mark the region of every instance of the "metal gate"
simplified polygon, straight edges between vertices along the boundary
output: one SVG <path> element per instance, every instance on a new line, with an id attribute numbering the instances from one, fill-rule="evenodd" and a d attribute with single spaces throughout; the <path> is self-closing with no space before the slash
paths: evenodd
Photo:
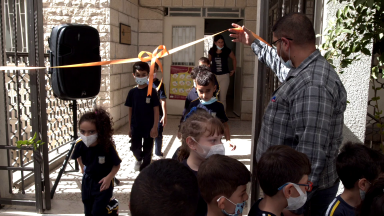
<path id="1" fill-rule="evenodd" d="M 0 204 L 24 205 L 35 206 L 37 213 L 42 213 L 44 209 L 51 209 L 51 203 L 48 155 L 63 146 L 68 144 L 74 137 L 71 105 L 71 101 L 65 101 L 55 98 L 50 83 L 51 75 L 45 70 L 20 70 L 10 71 L 0 71 L 2 80 L 0 84 L 4 92 L 4 101 L 0 101 L 1 106 L 4 106 L 5 113 L 0 113 L 5 116 L 6 143 L 0 143 L 0 153 L 6 150 L 7 160 L 6 166 L 0 165 L 0 170 L 7 170 L 8 178 L 9 193 L 14 195 L 15 178 L 20 178 L 19 194 L 25 194 L 26 183 L 24 179 L 33 175 L 35 190 L 35 200 L 22 199 L 18 196 L 11 196 L 11 198 L 0 198 Z M 0 65 L 49 66 L 49 58 L 44 49 L 43 32 L 43 14 L 42 0 L 0 0 L 0 15 L 1 19 L 0 26 Z M 39 139 L 46 143 L 36 150 L 31 147 L 16 148 L 17 140 L 26 140 L 32 137 L 36 132 Z M 96 98 L 88 100 L 78 100 L 77 118 L 85 112 L 90 111 L 95 104 Z"/>
<path id="2" fill-rule="evenodd" d="M 254 100 L 256 105 L 254 127 L 252 151 L 251 166 L 252 176 L 251 205 L 258 200 L 260 192 L 257 178 L 256 177 L 256 166 L 257 162 L 255 158 L 257 146 L 257 142 L 261 128 L 264 111 L 268 104 L 273 93 L 278 87 L 280 85 L 279 81 L 274 72 L 261 63 L 259 63 L 258 66 L 256 93 Z M 260 17 L 262 17 L 259 28 L 260 28 L 259 35 L 270 43 L 272 43 L 272 28 L 278 19 L 287 14 L 294 12 L 305 13 L 310 20 L 314 23 L 315 4 L 317 0 L 270 0 L 266 1 L 260 1 Z"/>

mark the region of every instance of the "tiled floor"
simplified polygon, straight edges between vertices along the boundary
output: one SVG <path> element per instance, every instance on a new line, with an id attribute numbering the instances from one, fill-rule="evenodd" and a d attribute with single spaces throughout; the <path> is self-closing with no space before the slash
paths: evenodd
<path id="1" fill-rule="evenodd" d="M 131 188 L 133 183 L 139 172 L 135 172 L 133 169 L 135 159 L 129 149 L 130 145 L 128 142 L 129 138 L 127 134 L 128 130 L 127 125 L 117 130 L 114 136 L 115 142 L 120 156 L 123 160 L 117 178 L 121 181 L 120 185 L 114 188 L 114 194 L 120 203 L 120 215 L 129 215 L 128 206 Z M 81 201 L 81 182 L 82 174 L 71 172 L 63 175 L 59 184 L 52 202 L 52 209 L 45 211 L 45 214 L 56 215 L 82 215 L 83 209 L 83 205 Z M 235 158 L 241 161 L 250 169 L 251 137 L 251 121 L 240 121 L 235 118 L 231 118 L 229 124 L 233 142 L 238 146 L 235 151 L 226 150 L 226 154 Z M 169 116 L 167 125 L 164 130 L 163 151 L 167 158 L 171 158 L 175 151 L 181 144 L 177 137 L 178 123 L 180 117 L 174 116 Z M 0 215 L 35 215 L 35 207 L 6 206 L 0 210 Z M 23 195 L 24 198 L 34 198 L 34 186 L 30 186 L 26 191 L 26 195 Z M 54 182 L 60 169 L 57 169 L 50 174 L 51 181 Z M 72 159 L 71 164 L 75 163 Z M 68 165 L 67 170 L 71 169 Z"/>

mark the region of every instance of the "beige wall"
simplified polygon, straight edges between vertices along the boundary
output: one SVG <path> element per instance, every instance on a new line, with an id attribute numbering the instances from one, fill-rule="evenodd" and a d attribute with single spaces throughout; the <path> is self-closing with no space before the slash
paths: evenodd
<path id="1" fill-rule="evenodd" d="M 138 0 L 43 0 L 44 12 L 44 39 L 45 51 L 49 49 L 47 40 L 50 35 L 52 27 L 62 24 L 69 23 L 86 24 L 95 28 L 99 31 L 101 44 L 100 45 L 100 53 L 102 61 L 107 60 L 137 57 L 138 51 Z M 124 65 L 102 66 L 102 80 L 98 103 L 107 108 L 113 118 L 115 130 L 128 122 L 128 111 L 124 104 L 128 92 L 135 83 L 132 76 L 132 64 L 124 64 Z M 124 45 L 119 43 L 119 27 L 120 23 L 126 24 L 131 26 L 131 45 Z"/>

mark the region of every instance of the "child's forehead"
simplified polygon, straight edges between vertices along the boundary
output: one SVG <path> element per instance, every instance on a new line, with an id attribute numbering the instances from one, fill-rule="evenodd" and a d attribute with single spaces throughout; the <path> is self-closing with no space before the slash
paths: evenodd
<path id="1" fill-rule="evenodd" d="M 93 123 L 89 121 L 86 121 L 82 122 L 79 126 L 80 130 L 94 130 L 96 129 L 96 125 Z"/>
<path id="2" fill-rule="evenodd" d="M 198 89 L 203 88 L 207 89 L 212 88 L 214 87 L 214 83 L 212 82 L 210 82 L 207 86 L 199 85 L 200 84 L 196 83 Z"/>
<path id="3" fill-rule="evenodd" d="M 148 74 L 148 72 L 144 70 L 136 70 L 135 73 L 138 74 Z"/>

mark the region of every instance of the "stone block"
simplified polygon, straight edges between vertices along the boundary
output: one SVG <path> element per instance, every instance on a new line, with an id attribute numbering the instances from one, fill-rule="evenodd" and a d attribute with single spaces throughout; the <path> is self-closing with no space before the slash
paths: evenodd
<path id="1" fill-rule="evenodd" d="M 139 32 L 138 31 L 138 19 L 131 17 L 129 17 L 129 24 L 131 27 L 131 31 Z"/>
<path id="2" fill-rule="evenodd" d="M 138 1 L 140 0 L 129 0 L 130 2 L 136 5 L 139 5 Z"/>
<path id="3" fill-rule="evenodd" d="M 111 76 L 110 80 L 111 78 L 110 90 L 113 91 L 119 89 L 120 89 L 121 83 L 120 78 L 121 80 L 121 75 L 119 74 L 115 75 L 111 75 Z"/>
<path id="4" fill-rule="evenodd" d="M 83 7 L 90 8 L 98 8 L 100 4 L 100 1 L 98 0 L 82 0 Z"/>
<path id="5" fill-rule="evenodd" d="M 119 104 L 118 106 L 111 107 L 109 112 L 110 112 L 111 117 L 112 117 L 114 122 L 118 120 L 119 118 L 120 120 L 120 113 L 121 115 L 120 108 L 121 108 Z"/>
<path id="6" fill-rule="evenodd" d="M 246 6 L 247 1 L 246 3 L 247 0 L 237 0 L 236 3 L 236 7 L 239 8 L 245 8 Z"/>
<path id="7" fill-rule="evenodd" d="M 71 17 L 67 16 L 44 16 L 44 18 L 43 22 L 47 24 L 54 25 L 58 25 L 68 23 L 72 22 L 71 21 Z"/>
<path id="8" fill-rule="evenodd" d="M 188 7 L 192 6 L 192 0 L 183 0 L 183 5 L 184 7 Z"/>
<path id="9" fill-rule="evenodd" d="M 122 99 L 123 103 L 125 103 L 129 92 L 132 88 L 128 87 L 127 88 L 123 88 L 122 91 Z M 127 109 L 127 113 L 128 115 L 128 111 Z"/>
<path id="10" fill-rule="evenodd" d="M 139 45 L 155 45 L 157 46 L 163 43 L 163 34 L 161 33 L 139 33 Z"/>
<path id="11" fill-rule="evenodd" d="M 110 50 L 109 59 L 116 59 L 116 43 L 110 43 L 109 50 Z"/>
<path id="12" fill-rule="evenodd" d="M 248 74 L 252 75 L 255 74 L 254 70 L 255 64 L 254 60 L 253 62 L 243 62 L 243 75 Z"/>
<path id="13" fill-rule="evenodd" d="M 161 0 L 140 0 L 141 5 L 146 6 L 161 6 Z"/>
<path id="14" fill-rule="evenodd" d="M 112 66 L 106 65 L 105 66 L 101 66 L 101 74 L 104 75 L 109 75 L 110 73 L 110 67 Z"/>
<path id="15" fill-rule="evenodd" d="M 246 20 L 245 23 L 245 27 L 254 32 L 256 32 L 256 21 L 252 21 Z"/>
<path id="16" fill-rule="evenodd" d="M 129 46 L 128 47 L 128 58 L 137 58 L 138 56 L 138 46 L 136 45 L 131 45 Z"/>
<path id="17" fill-rule="evenodd" d="M 236 6 L 236 0 L 225 0 L 225 7 L 229 7 L 232 8 Z"/>
<path id="18" fill-rule="evenodd" d="M 130 14 L 132 17 L 137 19 L 138 18 L 138 14 L 139 10 L 137 5 L 133 4 L 132 5 L 131 10 L 131 14 Z"/>
<path id="19" fill-rule="evenodd" d="M 120 11 L 124 9 L 123 6 L 123 1 L 121 0 L 109 0 L 110 2 L 110 8 L 114 9 L 118 11 Z"/>
<path id="20" fill-rule="evenodd" d="M 204 5 L 204 0 L 193 0 L 193 6 L 199 7 L 203 7 Z"/>
<path id="21" fill-rule="evenodd" d="M 204 0 L 204 6 L 214 6 L 214 0 Z"/>
<path id="22" fill-rule="evenodd" d="M 252 87 L 253 89 L 254 85 L 254 75 L 244 75 L 243 78 L 243 87 Z"/>
<path id="23" fill-rule="evenodd" d="M 64 6 L 68 7 L 72 6 L 72 1 L 70 0 L 53 0 L 52 3 L 52 5 L 57 6 Z"/>
<path id="24" fill-rule="evenodd" d="M 155 46 L 139 46 L 139 51 L 146 51 L 152 53 L 154 50 L 155 49 L 159 46 L 157 45 L 153 45 Z"/>
<path id="25" fill-rule="evenodd" d="M 182 6 L 183 0 L 172 0 L 172 6 Z"/>
<path id="26" fill-rule="evenodd" d="M 132 32 L 131 30 L 131 44 L 133 45 L 137 45 L 138 43 L 138 33 L 136 32 Z"/>
<path id="27" fill-rule="evenodd" d="M 119 32 L 119 27 L 113 26 L 111 26 L 111 34 L 110 32 L 111 38 L 111 42 L 115 42 L 119 43 L 119 35 L 120 37 Z"/>
<path id="28" fill-rule="evenodd" d="M 116 55 L 117 59 L 122 59 L 127 58 L 128 54 L 128 45 L 120 44 L 116 44 Z"/>
<path id="29" fill-rule="evenodd" d="M 110 34 L 108 33 L 99 33 L 101 43 L 102 42 L 109 42 L 110 40 Z"/>
<path id="30" fill-rule="evenodd" d="M 155 33 L 159 32 L 163 32 L 163 20 L 140 20 L 139 25 L 139 32 L 151 32 Z"/>
<path id="31" fill-rule="evenodd" d="M 121 88 L 124 88 L 129 86 L 129 79 L 132 78 L 133 78 L 131 73 L 125 73 L 121 74 L 120 84 Z"/>
<path id="32" fill-rule="evenodd" d="M 245 10 L 245 20 L 256 20 L 257 14 L 257 7 L 246 7 Z"/>
<path id="33" fill-rule="evenodd" d="M 137 85 L 134 78 L 133 78 L 129 80 L 129 86 L 131 87 L 132 85 L 132 87 Z"/>
<path id="34" fill-rule="evenodd" d="M 241 102 L 242 104 L 241 109 L 241 113 L 252 113 L 253 107 L 253 101 L 243 101 Z"/>
<path id="35" fill-rule="evenodd" d="M 42 0 L 42 2 L 44 9 L 50 6 L 51 0 Z"/>
<path id="36" fill-rule="evenodd" d="M 140 7 L 139 10 L 139 19 L 141 20 L 145 20 L 150 19 L 148 20 L 155 19 L 160 20 L 158 19 L 163 19 L 163 16 L 160 11 Z M 163 1 L 163 7 L 164 5 L 164 0 Z M 172 5 L 167 5 L 170 6 Z"/>
<path id="37" fill-rule="evenodd" d="M 56 16 L 60 16 L 64 15 L 62 13 L 62 8 L 60 7 L 54 7 L 50 8 L 45 8 L 43 11 L 44 16 L 48 16 L 51 15 Z"/>
<path id="38" fill-rule="evenodd" d="M 111 9 L 110 10 L 110 23 L 106 23 L 109 24 L 116 26 L 119 26 L 119 12 L 117 10 Z"/>
<path id="39" fill-rule="evenodd" d="M 252 114 L 245 113 L 241 113 L 240 119 L 243 121 L 252 121 Z"/>
<path id="40" fill-rule="evenodd" d="M 123 93 L 124 103 L 120 105 L 120 118 L 124 118 L 124 121 L 128 115 L 129 109 L 129 107 L 124 105 L 125 101 L 126 98 L 124 98 L 124 94 Z"/>
<path id="41" fill-rule="evenodd" d="M 214 6 L 217 7 L 224 7 L 225 1 L 226 0 L 215 0 L 214 2 Z"/>
<path id="42" fill-rule="evenodd" d="M 95 16 L 91 18 L 90 24 L 98 25 L 105 24 L 108 22 L 109 24 L 110 20 L 110 19 L 106 17 L 100 16 Z"/>
<path id="43" fill-rule="evenodd" d="M 132 3 L 131 3 L 127 0 L 123 0 L 123 10 L 124 14 L 129 15 L 130 15 L 131 9 L 131 7 Z"/>
<path id="44" fill-rule="evenodd" d="M 80 0 L 72 0 L 71 2 L 71 6 L 75 7 L 79 7 L 83 5 L 81 3 L 83 2 Z"/>
<path id="45" fill-rule="evenodd" d="M 123 64 L 115 64 L 111 65 L 111 74 L 121 74 L 123 71 Z"/>
<path id="46" fill-rule="evenodd" d="M 247 0 L 247 6 L 257 6 L 257 0 Z"/>
<path id="47" fill-rule="evenodd" d="M 126 15 L 121 12 L 119 14 L 119 24 L 122 23 L 126 25 L 129 25 L 129 19 L 127 15 Z"/>
<path id="48" fill-rule="evenodd" d="M 245 101 L 252 101 L 253 99 L 253 89 L 255 88 L 242 88 L 242 100 Z"/>
<path id="49" fill-rule="evenodd" d="M 172 0 L 162 0 L 162 6 L 167 7 L 168 6 L 172 6 Z"/>
<path id="50" fill-rule="evenodd" d="M 244 46 L 244 54 L 243 59 L 244 57 L 244 62 L 249 61 L 255 61 L 256 57 L 257 58 L 252 49 L 250 48 L 252 47 Z"/>
<path id="51" fill-rule="evenodd" d="M 112 30 L 110 30 L 110 25 L 100 25 L 99 24 L 98 29 L 99 32 L 108 33 Z"/>
<path id="52" fill-rule="evenodd" d="M 110 94 L 108 90 L 105 92 L 100 92 L 98 95 L 98 96 L 100 99 L 101 100 L 110 100 Z M 107 83 L 106 86 L 108 86 Z"/>

